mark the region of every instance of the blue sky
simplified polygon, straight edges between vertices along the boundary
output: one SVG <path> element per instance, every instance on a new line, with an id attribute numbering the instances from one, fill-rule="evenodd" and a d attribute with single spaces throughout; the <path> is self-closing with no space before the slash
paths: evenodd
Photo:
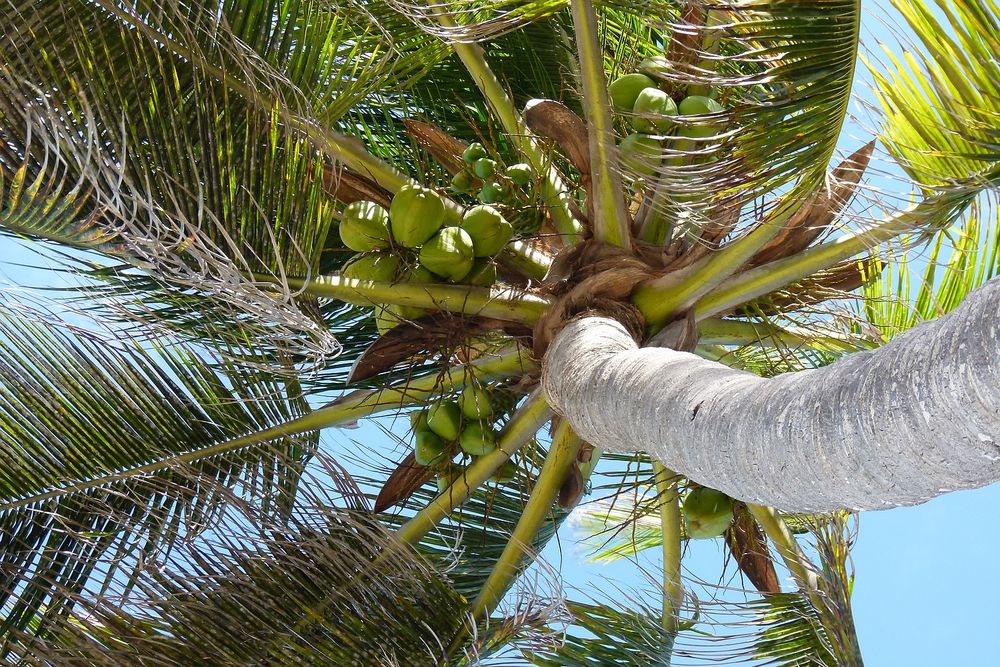
<path id="1" fill-rule="evenodd" d="M 996 601 L 1000 599 L 1000 571 L 996 566 L 1000 553 L 1000 484 L 984 489 L 953 493 L 917 507 L 862 514 L 859 537 L 852 554 L 856 577 L 853 601 L 856 623 L 867 666 L 897 666 L 990 665 L 1000 663 L 1000 636 Z M 625 560 L 611 566 L 586 565 L 582 551 L 573 543 L 573 531 L 565 531 L 559 542 L 545 551 L 546 561 L 561 567 L 565 585 L 612 594 L 616 585 L 626 590 L 651 590 L 652 586 L 633 563 Z M 53 285 L 51 276 L 15 264 L 40 264 L 40 257 L 27 252 L 20 242 L 0 237 L 0 281 L 6 291 L 12 286 L 35 284 Z M 723 556 L 719 542 L 704 542 L 693 546 L 685 563 L 692 571 L 711 581 L 717 580 Z M 327 441 L 343 443 L 349 438 L 377 442 L 386 435 L 370 425 L 359 430 L 327 437 Z M 657 558 L 652 554 L 639 562 L 651 572 L 656 572 Z M 869 21 L 869 40 L 881 38 L 878 22 Z M 863 95 L 863 85 L 855 89 Z"/>

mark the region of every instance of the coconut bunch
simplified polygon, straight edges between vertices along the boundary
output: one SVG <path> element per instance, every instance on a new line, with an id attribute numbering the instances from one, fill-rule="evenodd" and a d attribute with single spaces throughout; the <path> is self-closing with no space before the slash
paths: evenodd
<path id="1" fill-rule="evenodd" d="M 701 117 L 724 112 L 724 107 L 710 95 L 688 95 L 676 103 L 662 74 L 669 69 L 665 60 L 660 57 L 645 59 L 639 66 L 638 71 L 620 76 L 608 85 L 608 95 L 614 111 L 626 115 L 633 131 L 620 141 L 619 148 L 623 165 L 642 178 L 648 178 L 655 173 L 662 159 L 664 138 L 670 135 L 696 141 L 704 141 L 715 136 L 718 130 L 714 123 L 677 122 L 678 117 Z M 678 144 L 680 150 L 690 150 L 692 142 Z"/>
<path id="2" fill-rule="evenodd" d="M 494 258 L 513 237 L 514 228 L 495 207 L 477 204 L 466 209 L 457 224 L 448 223 L 444 201 L 435 190 L 418 185 L 406 185 L 393 196 L 388 210 L 373 200 L 352 201 L 343 211 L 339 227 L 340 238 L 346 247 L 359 253 L 343 268 L 342 275 L 351 279 L 380 282 L 433 283 L 443 281 L 489 288 L 498 280 Z M 380 333 L 384 333 L 403 321 L 416 319 L 424 315 L 424 310 L 407 306 L 375 305 L 374 316 Z"/>
<path id="3" fill-rule="evenodd" d="M 498 418 L 504 409 L 504 401 L 484 385 L 470 383 L 457 395 L 443 395 L 425 409 L 410 413 L 414 449 L 413 453 L 416 464 L 432 469 L 436 474 L 439 491 L 445 491 L 469 464 L 497 450 Z M 492 479 L 500 485 L 512 480 L 516 469 L 516 463 L 510 459 L 493 474 Z"/>

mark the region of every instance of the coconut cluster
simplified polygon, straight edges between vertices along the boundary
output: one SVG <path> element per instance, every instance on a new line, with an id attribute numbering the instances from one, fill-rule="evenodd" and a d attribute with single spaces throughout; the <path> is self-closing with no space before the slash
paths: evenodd
<path id="1" fill-rule="evenodd" d="M 491 205 L 523 198 L 529 194 L 534 182 L 535 174 L 527 163 L 518 163 L 503 167 L 497 156 L 492 156 L 481 143 L 475 142 L 468 145 L 462 155 L 465 167 L 453 176 L 451 183 L 453 191 L 459 194 L 473 194 L 482 204 Z"/>
<path id="2" fill-rule="evenodd" d="M 497 438 L 496 419 L 500 406 L 488 388 L 482 385 L 469 383 L 457 397 L 443 397 L 424 409 L 410 414 L 414 443 L 414 459 L 418 464 L 436 469 L 439 490 L 444 491 L 462 471 L 465 463 L 493 452 L 497 449 Z M 506 483 L 512 480 L 517 466 L 511 461 L 507 461 L 494 475 L 493 479 L 499 483 Z"/>
<path id="3" fill-rule="evenodd" d="M 444 201 L 434 190 L 417 185 L 407 185 L 400 189 L 392 199 L 388 210 L 373 201 L 355 201 L 345 208 L 339 226 L 340 237 L 345 246 L 359 253 L 344 267 L 342 274 L 348 278 L 380 282 L 396 282 L 429 283 L 441 280 L 478 286 L 491 286 L 497 281 L 495 257 L 513 237 L 514 228 L 498 210 L 486 204 L 468 207 L 457 225 L 446 224 L 447 217 Z M 382 333 L 404 320 L 416 319 L 425 313 L 419 308 L 380 304 L 375 310 L 376 325 Z"/>
<path id="4" fill-rule="evenodd" d="M 710 117 L 702 122 L 702 117 L 718 114 L 724 110 L 721 104 L 709 96 L 690 95 L 677 102 L 658 84 L 665 79 L 656 77 L 656 73 L 664 67 L 664 60 L 652 58 L 641 62 L 638 72 L 622 75 L 609 84 L 608 91 L 613 110 L 629 115 L 632 131 L 618 145 L 623 164 L 640 178 L 649 178 L 655 173 L 662 158 L 662 141 L 665 136 L 672 135 L 696 141 L 703 141 L 717 135 L 718 126 Z M 678 117 L 699 117 L 699 122 L 679 122 Z"/>

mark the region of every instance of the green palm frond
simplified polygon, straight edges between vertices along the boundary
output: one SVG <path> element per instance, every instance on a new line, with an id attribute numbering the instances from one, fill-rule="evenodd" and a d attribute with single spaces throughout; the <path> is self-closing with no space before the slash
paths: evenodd
<path id="1" fill-rule="evenodd" d="M 936 7 L 894 0 L 893 5 L 902 16 L 915 36 L 916 43 L 898 56 L 887 50 L 887 71 L 869 64 L 876 85 L 875 92 L 885 115 L 881 139 L 908 176 L 921 186 L 931 189 L 985 178 L 997 182 L 1000 158 L 1000 82 L 997 78 L 995 57 L 1000 47 L 1000 7 L 992 0 L 956 3 L 935 1 Z"/>
<path id="2" fill-rule="evenodd" d="M 331 125 L 373 91 L 401 86 L 448 54 L 444 47 L 380 5 L 335 8 L 319 2 L 270 3 L 270 8 L 253 2 L 156 3 L 127 8 L 116 3 L 18 3 L 7 10 L 0 56 L 0 131 L 5 139 L 0 164 L 0 177 L 9 192 L 0 207 L 11 230 L 70 241 L 85 232 L 108 237 L 128 260 L 187 289 L 198 289 L 238 310 L 270 310 L 269 319 L 283 319 L 314 355 L 328 355 L 333 347 L 296 308 L 279 306 L 248 285 L 245 273 L 262 269 L 301 276 L 315 269 L 335 218 L 335 203 L 324 190 L 326 164 L 341 157 Z M 19 204 L 19 183 L 44 185 L 30 210 Z"/>
<path id="3" fill-rule="evenodd" d="M 864 299 L 857 327 L 870 328 L 885 341 L 923 321 L 933 319 L 954 309 L 972 291 L 1000 272 L 1000 208 L 980 200 L 973 202 L 961 220 L 961 226 L 938 235 L 928 243 L 914 248 L 908 238 L 900 238 L 900 252 L 889 256 L 887 269 L 880 280 L 871 283 L 862 289 Z"/>
<path id="4" fill-rule="evenodd" d="M 671 664 L 674 640 L 661 626 L 657 612 L 638 604 L 636 609 L 594 603 L 568 602 L 566 608 L 572 619 L 565 637 L 555 649 L 525 645 L 524 649 L 531 664 L 552 667 L 597 667 L 610 666 L 633 667 L 646 666 L 667 667 Z"/>
<path id="5" fill-rule="evenodd" d="M 227 497 L 227 509 L 211 531 L 166 551 L 151 553 L 128 591 L 117 582 L 105 591 L 82 590 L 74 594 L 75 611 L 53 621 L 43 637 L 17 632 L 10 636 L 11 657 L 23 664 L 167 665 L 172 664 L 390 665 L 405 667 L 433 664 L 443 657 L 447 640 L 463 621 L 465 602 L 439 573 L 396 541 L 358 503 L 360 495 L 351 478 L 334 461 L 321 457 L 320 478 L 309 476 L 287 520 L 276 523 L 261 507 L 259 496 Z M 218 486 L 210 476 L 191 474 L 190 483 Z"/>
<path id="6" fill-rule="evenodd" d="M 65 604 L 86 585 L 102 587 L 117 577 L 132 578 L 127 560 L 166 547 L 212 523 L 223 501 L 218 489 L 238 485 L 256 490 L 264 507 L 279 517 L 292 502 L 302 466 L 314 447 L 314 436 L 276 440 L 284 460 L 245 449 L 189 466 L 215 484 L 188 485 L 185 464 L 170 464 L 180 455 L 303 415 L 305 404 L 291 386 L 263 372 L 240 367 L 164 338 L 143 346 L 93 322 L 71 323 L 39 310 L 8 302 L 0 319 L 0 404 L 3 468 L 0 474 L 0 551 L 4 562 L 0 604 L 4 631 L 23 626 L 42 610 L 45 619 L 65 614 Z M 115 482 L 115 473 L 153 462 L 159 463 L 159 474 Z M 96 488 L 82 490 L 91 479 L 110 479 Z"/>

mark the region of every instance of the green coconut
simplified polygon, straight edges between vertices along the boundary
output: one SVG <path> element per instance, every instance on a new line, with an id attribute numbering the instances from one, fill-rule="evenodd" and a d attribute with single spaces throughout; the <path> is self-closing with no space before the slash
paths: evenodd
<path id="1" fill-rule="evenodd" d="M 498 276 L 497 267 L 495 262 L 488 258 L 478 258 L 474 263 L 472 268 L 465 278 L 463 282 L 473 286 L 488 287 L 493 285 L 497 282 Z"/>
<path id="2" fill-rule="evenodd" d="M 496 449 L 496 444 L 495 435 L 489 427 L 484 427 L 480 422 L 474 422 L 466 426 L 461 433 L 459 439 L 459 443 L 463 451 L 472 456 L 481 456 L 490 453 Z"/>
<path id="3" fill-rule="evenodd" d="M 534 180 L 534 173 L 530 165 L 523 163 L 517 163 L 506 168 L 505 173 L 508 178 L 516 185 L 523 188 L 529 185 Z"/>
<path id="4" fill-rule="evenodd" d="M 672 98 L 666 93 L 654 87 L 649 87 L 641 91 L 632 110 L 637 115 L 632 118 L 633 128 L 638 132 L 664 132 L 669 131 L 673 124 L 669 117 L 678 114 L 678 109 Z"/>
<path id="5" fill-rule="evenodd" d="M 632 133 L 623 140 L 619 147 L 622 164 L 632 172 L 643 178 L 651 176 L 656 170 L 662 158 L 660 140 L 648 135 L 640 133 Z"/>
<path id="6" fill-rule="evenodd" d="M 389 247 L 390 243 L 389 222 L 389 215 L 383 207 L 374 202 L 366 201 L 357 201 L 346 206 L 339 225 L 339 232 L 341 239 L 345 246 L 358 252 L 366 252 Z"/>
<path id="7" fill-rule="evenodd" d="M 473 171 L 478 178 L 485 179 L 489 178 L 495 174 L 497 167 L 496 161 L 488 158 L 482 158 L 473 163 Z"/>
<path id="8" fill-rule="evenodd" d="M 668 59 L 663 56 L 652 56 L 641 61 L 637 69 L 640 72 L 648 75 L 654 79 L 667 76 L 666 75 L 671 71 L 672 67 Z"/>
<path id="9" fill-rule="evenodd" d="M 431 466 L 447 460 L 446 453 L 449 448 L 446 442 L 434 432 L 424 429 L 416 431 L 415 436 L 414 458 L 417 463 L 424 466 Z"/>
<path id="10" fill-rule="evenodd" d="M 399 306 L 391 305 L 380 305 L 375 307 L 374 315 L 377 329 L 379 333 L 383 335 L 403 322 L 406 318 L 401 314 Z"/>
<path id="11" fill-rule="evenodd" d="M 466 231 L 458 227 L 445 227 L 424 244 L 420 250 L 420 264 L 433 273 L 456 282 L 462 280 L 471 270 L 475 256 L 473 240 Z"/>
<path id="12" fill-rule="evenodd" d="M 453 441 L 457 439 L 461 431 L 462 416 L 459 405 L 452 401 L 438 401 L 428 409 L 427 424 L 428 428 L 446 441 Z"/>
<path id="13" fill-rule="evenodd" d="M 435 191 L 413 184 L 402 187 L 392 199 L 389 211 L 392 238 L 400 245 L 410 248 L 416 248 L 433 236 L 443 226 L 445 219 L 445 209 L 443 200 Z"/>
<path id="14" fill-rule="evenodd" d="M 454 192 L 463 194 L 467 193 L 471 190 L 473 183 L 473 176 L 467 171 L 462 171 L 455 175 L 451 180 L 451 187 Z"/>
<path id="15" fill-rule="evenodd" d="M 499 467 L 497 471 L 493 474 L 492 479 L 499 484 L 506 484 L 513 480 L 516 474 L 517 470 L 516 464 L 512 461 L 507 461 Z"/>
<path id="16" fill-rule="evenodd" d="M 480 190 L 477 195 L 477 198 L 482 202 L 486 204 L 492 204 L 497 203 L 503 199 L 505 194 L 504 188 L 499 184 L 495 182 L 487 182 Z"/>
<path id="17" fill-rule="evenodd" d="M 705 487 L 699 487 L 689 492 L 683 503 L 681 510 L 685 521 L 688 537 L 695 539 L 704 539 L 717 537 L 723 534 L 733 521 L 733 500 L 725 494 L 719 491 Z"/>
<path id="18" fill-rule="evenodd" d="M 632 110 L 641 91 L 649 87 L 655 87 L 655 81 L 647 75 L 639 73 L 632 73 L 617 77 L 608 87 L 608 93 L 614 110 L 621 112 L 627 112 Z"/>
<path id="19" fill-rule="evenodd" d="M 409 413 L 410 424 L 413 431 L 422 430 L 427 430 L 427 422 L 428 410 L 419 410 Z"/>
<path id="20" fill-rule="evenodd" d="M 436 477 L 438 492 L 443 493 L 462 475 L 462 468 L 454 466 L 450 466 L 438 472 Z"/>
<path id="21" fill-rule="evenodd" d="M 462 414 L 471 419 L 476 420 L 482 420 L 488 418 L 491 412 L 490 400 L 491 400 L 490 394 L 480 386 L 470 383 L 465 386 L 459 397 L 458 402 Z"/>
<path id="22" fill-rule="evenodd" d="M 360 280 L 380 282 L 392 282 L 396 277 L 399 266 L 398 258 L 394 254 L 386 252 L 374 252 L 355 256 L 353 260 L 342 269 L 342 275 L 348 278 Z"/>
<path id="23" fill-rule="evenodd" d="M 476 162 L 477 160 L 488 157 L 488 153 L 482 143 L 474 142 L 469 144 L 463 153 L 463 158 L 467 163 L 472 164 Z"/>
<path id="24" fill-rule="evenodd" d="M 719 113 L 723 111 L 724 107 L 716 101 L 708 97 L 702 96 L 687 96 L 678 106 L 679 113 L 684 116 L 696 116 Z M 679 130 L 679 134 L 684 137 L 700 139 L 711 138 L 717 134 L 719 128 L 717 121 L 704 124 L 682 126 Z"/>
<path id="25" fill-rule="evenodd" d="M 437 282 L 434 274 L 425 267 L 415 264 L 403 272 L 400 278 L 400 282 L 419 284 L 425 284 Z M 397 311 L 401 317 L 410 320 L 414 320 L 426 314 L 427 310 L 413 306 L 396 306 Z"/>
<path id="26" fill-rule="evenodd" d="M 472 239 L 475 257 L 492 257 L 497 253 L 509 242 L 513 235 L 513 227 L 496 208 L 488 205 L 478 205 L 469 208 L 462 217 L 461 228 L 465 230 Z"/>

